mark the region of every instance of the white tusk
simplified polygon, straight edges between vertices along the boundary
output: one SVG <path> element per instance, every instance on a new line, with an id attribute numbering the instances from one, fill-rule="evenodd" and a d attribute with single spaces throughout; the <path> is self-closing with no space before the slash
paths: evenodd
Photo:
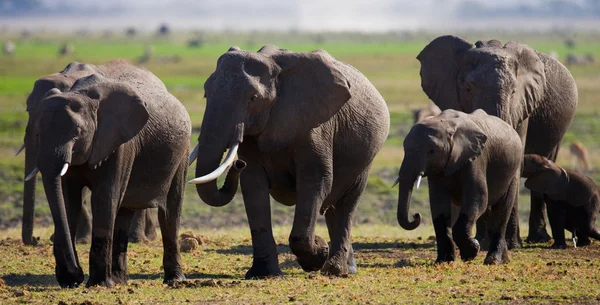
<path id="1" fill-rule="evenodd" d="M 191 153 L 189 157 L 188 166 L 192 164 L 196 159 L 198 155 L 199 144 L 197 144 Z"/>
<path id="2" fill-rule="evenodd" d="M 391 188 L 394 188 L 399 182 L 399 177 L 397 177 Z"/>
<path id="3" fill-rule="evenodd" d="M 60 173 L 60 176 L 64 176 L 66 173 L 69 167 L 69 164 L 67 163 L 65 163 Z"/>
<path id="4" fill-rule="evenodd" d="M 188 181 L 188 183 L 195 184 L 201 184 L 206 183 L 212 181 L 216 179 L 232 164 L 236 157 L 236 154 L 238 149 L 239 143 L 235 143 L 229 150 L 223 163 L 219 167 L 209 174 Z"/>
<path id="5" fill-rule="evenodd" d="M 15 154 L 15 156 L 19 155 L 25 148 L 25 144 L 23 143 L 20 147 Z"/>
<path id="6" fill-rule="evenodd" d="M 416 188 L 419 189 L 420 184 L 422 177 L 423 176 L 419 175 L 416 182 Z"/>
<path id="7" fill-rule="evenodd" d="M 25 181 L 28 181 L 35 177 L 36 175 L 39 171 L 40 170 L 36 167 L 25 179 Z"/>

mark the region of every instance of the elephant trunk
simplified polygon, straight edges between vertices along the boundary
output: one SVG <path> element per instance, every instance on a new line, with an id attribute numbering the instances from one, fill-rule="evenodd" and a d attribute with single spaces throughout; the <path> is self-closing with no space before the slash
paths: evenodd
<path id="1" fill-rule="evenodd" d="M 239 175 L 246 165 L 245 161 L 239 160 L 233 161 L 237 148 L 243 135 L 243 123 L 240 128 L 239 126 L 231 139 L 227 138 L 228 142 L 222 143 L 217 143 L 222 141 L 209 141 L 207 132 L 201 132 L 199 139 L 198 150 L 198 156 L 195 173 L 196 177 L 202 177 L 189 181 L 196 184 L 197 193 L 204 202 L 211 206 L 219 207 L 228 204 L 234 198 L 238 185 Z M 222 168 L 224 170 L 228 161 L 232 161 L 232 165 L 227 174 L 224 185 L 219 189 L 217 186 L 217 178 L 219 174 L 214 175 L 217 169 Z M 219 166 L 223 153 L 229 147 L 230 151 L 223 165 Z M 207 181 L 199 181 L 204 177 L 210 173 L 212 178 Z"/>
<path id="2" fill-rule="evenodd" d="M 400 170 L 398 179 L 399 185 L 398 201 L 397 220 L 401 227 L 407 230 L 414 230 L 420 225 L 421 219 L 420 213 L 413 214 L 414 220 L 410 221 L 408 217 L 409 213 L 412 194 L 412 190 L 416 180 L 422 176 L 422 172 L 416 172 L 410 169 L 411 165 L 408 165 L 408 158 L 405 157 Z"/>
<path id="3" fill-rule="evenodd" d="M 35 176 L 31 179 L 24 181 L 23 202 L 22 229 L 22 242 L 26 245 L 30 245 L 34 244 L 33 237 L 33 233 L 34 211 L 36 195 L 36 188 L 37 180 Z M 26 149 L 25 154 L 25 172 L 24 177 L 27 177 L 37 167 L 37 159 L 34 142 L 31 140 L 29 135 L 26 135 L 25 145 Z"/>
<path id="4" fill-rule="evenodd" d="M 63 197 L 62 184 L 60 172 L 68 161 L 59 159 L 61 162 L 56 162 L 50 166 L 46 165 L 42 166 L 42 175 L 45 192 L 47 197 L 55 226 L 54 243 L 54 253 L 57 263 L 61 263 L 65 265 L 70 273 L 75 274 L 78 270 L 78 265 L 73 246 L 71 233 L 69 228 L 65 202 Z"/>

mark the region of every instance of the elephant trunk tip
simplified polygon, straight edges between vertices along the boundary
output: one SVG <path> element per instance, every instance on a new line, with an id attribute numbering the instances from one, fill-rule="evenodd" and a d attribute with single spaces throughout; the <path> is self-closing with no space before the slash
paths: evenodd
<path id="1" fill-rule="evenodd" d="M 421 214 L 419 213 L 415 213 L 413 216 L 413 221 L 411 222 L 406 221 L 400 218 L 398 220 L 399 223 L 402 228 L 406 230 L 413 230 L 417 228 L 420 224 L 421 220 Z"/>
<path id="2" fill-rule="evenodd" d="M 233 164 L 232 169 L 238 172 L 242 172 L 246 167 L 247 165 L 245 161 L 238 159 Z"/>

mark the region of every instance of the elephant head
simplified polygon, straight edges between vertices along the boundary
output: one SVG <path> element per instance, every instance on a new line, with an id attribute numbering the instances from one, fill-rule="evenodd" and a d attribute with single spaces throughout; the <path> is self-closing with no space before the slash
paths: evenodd
<path id="1" fill-rule="evenodd" d="M 566 171 L 545 157 L 533 154 L 528 154 L 524 156 L 522 177 L 527 178 L 525 185 L 530 190 L 552 196 L 556 196 L 564 193 L 569 183 L 569 176 Z"/>
<path id="2" fill-rule="evenodd" d="M 421 218 L 420 213 L 414 214 L 414 221 L 408 219 L 412 190 L 414 184 L 418 189 L 421 177 L 438 175 L 449 176 L 457 172 L 461 167 L 477 158 L 481 153 L 487 140 L 487 136 L 473 120 L 471 115 L 452 110 L 446 110 L 438 116 L 426 118 L 413 126 L 403 142 L 405 154 L 399 173 L 399 190 L 397 219 L 402 228 L 409 230 L 415 229 L 420 224 Z"/>
<path id="3" fill-rule="evenodd" d="M 55 226 L 54 250 L 58 262 L 67 267 L 70 273 L 74 273 L 77 267 L 71 240 L 71 234 L 68 227 L 65 203 L 63 196 L 61 176 L 66 174 L 69 166 L 86 165 L 94 169 L 122 144 L 134 138 L 144 127 L 149 117 L 146 107 L 134 90 L 125 84 L 111 82 L 98 75 L 94 74 L 77 81 L 68 93 L 52 88 L 41 102 L 37 123 L 38 164 Z"/>
<path id="4" fill-rule="evenodd" d="M 257 53 L 244 51 L 234 46 L 218 59 L 216 70 L 207 80 L 204 85 L 207 104 L 196 151 L 203 156 L 197 160 L 196 177 L 204 176 L 190 181 L 196 184 L 198 193 L 202 200 L 211 206 L 222 206 L 231 201 L 237 189 L 237 179 L 244 164 L 240 160 L 232 167 L 222 189 L 217 189 L 215 180 L 233 161 L 235 152 L 245 136 L 252 137 L 261 152 L 269 153 L 285 147 L 294 142 L 299 136 L 308 134 L 310 130 L 327 121 L 350 99 L 349 83 L 337 66 L 339 64 L 327 53 L 321 50 L 308 53 L 295 53 L 269 45 L 260 49 Z M 219 166 L 223 153 L 229 147 L 229 152 L 223 165 Z"/>
<path id="5" fill-rule="evenodd" d="M 493 40 L 486 42 L 479 41 L 473 45 L 459 37 L 453 36 L 440 36 L 427 45 L 417 57 L 421 64 L 420 72 L 422 84 L 422 88 L 431 100 L 443 110 L 448 109 L 460 110 L 469 113 L 477 109 L 483 109 L 489 114 L 499 117 L 510 124 L 515 128 L 530 115 L 544 98 L 546 83 L 545 66 L 538 53 L 528 46 L 514 42 L 509 42 L 503 46 L 499 41 Z"/>
<path id="6" fill-rule="evenodd" d="M 34 207 L 36 188 L 36 183 L 34 168 L 36 168 L 38 151 L 37 144 L 37 136 L 36 123 L 39 115 L 41 102 L 45 95 L 52 89 L 57 89 L 62 92 L 68 91 L 78 78 L 88 76 L 94 72 L 95 67 L 93 66 L 72 62 L 61 72 L 49 75 L 39 79 L 35 83 L 32 91 L 27 99 L 27 111 L 29 116 L 24 139 L 24 143 L 17 153 L 17 154 L 26 148 L 25 155 L 25 172 L 27 178 L 24 183 L 23 209 L 22 232 L 22 239 L 25 244 L 32 244 Z M 27 176 L 27 175 L 33 172 L 34 174 Z"/>

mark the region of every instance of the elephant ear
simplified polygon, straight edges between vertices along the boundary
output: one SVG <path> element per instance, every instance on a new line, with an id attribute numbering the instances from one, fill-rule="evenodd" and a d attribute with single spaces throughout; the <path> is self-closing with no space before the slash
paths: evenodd
<path id="1" fill-rule="evenodd" d="M 462 110 L 460 103 L 459 93 L 457 85 L 457 81 L 459 68 L 459 61 L 458 56 L 473 47 L 470 43 L 457 36 L 446 35 L 438 37 L 431 42 L 421 51 L 417 57 L 421 64 L 420 72 L 422 89 L 435 104 L 443 110 L 449 109 Z"/>
<path id="2" fill-rule="evenodd" d="M 265 130 L 259 135 L 258 142 L 260 150 L 266 152 L 278 150 L 289 145 L 298 137 L 309 133 L 314 128 L 327 121 L 351 98 L 350 85 L 343 73 L 338 69 L 336 61 L 327 52 L 320 50 L 309 53 L 271 52 L 271 57 L 282 71 L 277 75 L 278 89 L 277 97 L 270 111 L 269 118 Z"/>
<path id="3" fill-rule="evenodd" d="M 134 138 L 143 128 L 150 117 L 145 104 L 133 89 L 127 85 L 120 83 L 103 82 L 94 85 L 87 90 L 88 97 L 99 100 L 97 115 L 97 125 L 93 143 L 91 156 L 88 162 L 91 167 L 104 160 L 121 145 Z"/>
<path id="4" fill-rule="evenodd" d="M 517 108 L 511 109 L 513 115 L 512 120 L 513 126 L 521 122 L 531 115 L 533 111 L 537 108 L 539 103 L 544 98 L 545 84 L 546 86 L 545 65 L 535 50 L 526 45 L 514 42 L 510 42 L 505 45 L 505 49 L 512 51 L 515 56 L 514 72 L 517 80 L 517 85 L 514 94 L 515 99 L 512 104 Z"/>
<path id="5" fill-rule="evenodd" d="M 451 137 L 452 148 L 450 154 L 445 170 L 445 175 L 449 176 L 458 171 L 461 167 L 477 158 L 482 152 L 488 137 L 477 124 L 472 119 L 461 117 L 460 116 L 458 121 Z"/>
<path id="6" fill-rule="evenodd" d="M 526 180 L 525 185 L 530 190 L 552 196 L 556 196 L 559 195 L 566 190 L 569 182 L 569 176 L 565 170 L 555 165 L 549 160 L 544 164 L 542 169 L 537 172 L 537 173 Z M 558 170 L 560 170 L 560 174 L 556 174 Z"/>

